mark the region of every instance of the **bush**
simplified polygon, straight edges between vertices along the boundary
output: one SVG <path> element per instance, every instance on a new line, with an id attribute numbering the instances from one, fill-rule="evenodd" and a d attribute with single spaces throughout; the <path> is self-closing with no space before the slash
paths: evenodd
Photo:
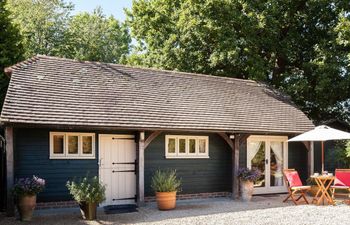
<path id="1" fill-rule="evenodd" d="M 173 192 L 175 191 L 180 192 L 181 190 L 181 180 L 176 177 L 176 170 L 167 170 L 165 171 L 157 170 L 153 176 L 151 185 L 152 189 L 156 192 Z"/>
<path id="2" fill-rule="evenodd" d="M 15 197 L 30 196 L 36 195 L 37 194 L 43 191 L 45 187 L 45 180 L 35 176 L 31 177 L 33 178 L 23 178 L 17 179 L 12 190 Z"/>
<path id="3" fill-rule="evenodd" d="M 89 178 L 88 175 L 77 182 L 73 180 L 74 181 L 68 181 L 66 185 L 70 193 L 73 197 L 78 203 L 100 203 L 104 201 L 105 199 L 105 186 L 101 184 L 100 184 L 99 180 L 97 176 L 92 177 L 94 178 Z"/>

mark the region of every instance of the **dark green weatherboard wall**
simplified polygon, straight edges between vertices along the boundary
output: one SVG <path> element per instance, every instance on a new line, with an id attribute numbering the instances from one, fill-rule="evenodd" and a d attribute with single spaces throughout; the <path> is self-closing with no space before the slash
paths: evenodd
<path id="1" fill-rule="evenodd" d="M 213 192 L 220 192 L 231 191 L 232 186 L 231 179 L 232 181 L 231 164 L 231 152 L 230 148 L 222 138 L 216 134 L 209 134 L 197 133 L 193 134 L 187 133 L 170 133 L 164 132 L 153 140 L 145 151 L 145 196 L 153 196 L 154 194 L 150 186 L 153 173 L 158 169 L 176 169 L 178 177 L 182 178 L 182 194 Z M 209 136 L 209 159 L 165 159 L 165 134 L 184 135 L 198 135 Z"/>
<path id="2" fill-rule="evenodd" d="M 34 129 L 26 129 L 15 129 L 14 136 L 15 134 L 15 155 L 15 178 L 30 177 L 36 175 L 45 179 L 47 184 L 45 190 L 38 195 L 38 201 L 58 201 L 71 200 L 71 196 L 69 194 L 65 185 L 68 180 L 85 176 L 89 173 L 89 176 L 98 176 L 98 134 L 101 133 L 105 134 L 110 133 L 116 134 L 120 133 L 127 134 L 132 134 L 132 131 L 124 132 L 118 131 L 114 132 L 70 130 L 67 132 L 88 132 L 96 134 L 96 154 L 95 159 L 49 159 L 49 131 L 61 131 L 65 132 L 65 130 Z"/>
<path id="3" fill-rule="evenodd" d="M 38 195 L 38 201 L 59 201 L 70 200 L 71 198 L 67 190 L 66 185 L 67 180 L 73 179 L 75 177 L 83 177 L 88 173 L 92 176 L 98 175 L 97 152 L 96 153 L 96 159 L 59 159 L 49 160 L 49 130 L 43 129 L 15 129 L 15 178 L 29 177 L 36 175 L 45 179 L 46 181 L 46 187 L 44 191 Z"/>

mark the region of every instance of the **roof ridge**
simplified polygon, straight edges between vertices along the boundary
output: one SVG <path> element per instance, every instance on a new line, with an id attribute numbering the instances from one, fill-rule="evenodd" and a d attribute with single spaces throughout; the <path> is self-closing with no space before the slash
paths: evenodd
<path id="1" fill-rule="evenodd" d="M 259 85 L 259 83 L 253 80 L 243 79 L 231 77 L 226 77 L 222 76 L 205 74 L 199 73 L 185 72 L 179 71 L 169 70 L 154 68 L 150 68 L 138 66 L 124 65 L 125 64 L 110 63 L 95 61 L 80 60 L 61 57 L 44 55 L 37 55 L 38 58 L 54 59 L 58 60 L 62 60 L 74 62 L 91 63 L 95 63 L 103 65 L 107 65 L 123 67 L 125 68 L 138 69 L 146 71 L 150 71 L 163 72 L 174 75 L 181 74 L 195 76 L 199 76 L 217 79 L 228 80 L 233 80 L 246 83 L 254 83 L 258 85 Z"/>

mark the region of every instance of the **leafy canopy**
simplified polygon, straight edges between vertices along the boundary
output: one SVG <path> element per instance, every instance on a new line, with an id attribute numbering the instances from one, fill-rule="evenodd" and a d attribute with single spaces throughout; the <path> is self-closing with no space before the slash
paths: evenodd
<path id="1" fill-rule="evenodd" d="M 67 57 L 83 60 L 98 61 L 118 63 L 122 57 L 129 53 L 129 46 L 131 39 L 125 24 L 120 24 L 118 20 L 111 16 L 107 18 L 103 13 L 101 8 L 97 7 L 92 14 L 86 12 L 78 14 L 69 21 L 67 33 L 69 41 L 68 46 L 68 52 Z"/>
<path id="2" fill-rule="evenodd" d="M 132 9 L 127 11 L 129 25 L 133 36 L 138 41 L 138 46 L 128 60 L 129 64 L 168 69 L 242 78 L 248 78 L 268 83 L 290 95 L 295 103 L 314 120 L 318 122 L 332 118 L 345 119 L 350 120 L 349 104 L 350 92 L 349 60 L 350 8 L 348 0 L 266 0 L 256 1 L 236 0 L 232 1 L 224 0 L 134 0 Z"/>
<path id="3" fill-rule="evenodd" d="M 23 59 L 22 55 L 23 53 L 23 47 L 21 41 L 21 37 L 18 29 L 12 22 L 9 11 L 5 7 L 7 1 L 0 1 L 0 110 L 4 100 L 8 85 L 9 79 L 4 73 L 4 68 L 8 66 L 12 65 Z"/>

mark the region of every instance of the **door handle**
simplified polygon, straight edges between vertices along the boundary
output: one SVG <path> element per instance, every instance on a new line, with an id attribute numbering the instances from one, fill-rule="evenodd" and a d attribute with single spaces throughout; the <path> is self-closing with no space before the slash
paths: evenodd
<path id="1" fill-rule="evenodd" d="M 266 159 L 265 160 L 266 165 L 270 162 L 268 161 L 270 160 Z"/>
<path id="2" fill-rule="evenodd" d="M 103 158 L 99 159 L 98 165 L 101 166 L 102 164 L 102 159 Z"/>

